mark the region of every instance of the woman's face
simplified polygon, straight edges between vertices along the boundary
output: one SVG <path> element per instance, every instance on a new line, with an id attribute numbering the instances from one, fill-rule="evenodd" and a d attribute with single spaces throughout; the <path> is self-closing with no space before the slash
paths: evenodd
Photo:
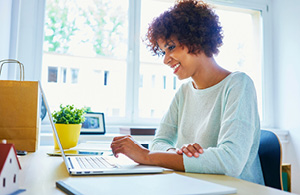
<path id="1" fill-rule="evenodd" d="M 197 55 L 188 53 L 188 48 L 185 46 L 180 46 L 178 40 L 174 38 L 170 38 L 170 39 L 166 41 L 167 40 L 160 39 L 157 41 L 158 45 L 164 54 L 164 58 L 163 62 L 171 68 L 173 69 L 173 73 L 177 75 L 178 79 L 182 80 L 193 76 L 196 72 L 198 68 L 196 61 L 197 57 Z"/>

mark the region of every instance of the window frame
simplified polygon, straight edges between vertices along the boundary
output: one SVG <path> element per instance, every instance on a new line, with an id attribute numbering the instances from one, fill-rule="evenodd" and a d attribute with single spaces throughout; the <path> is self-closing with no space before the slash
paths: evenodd
<path id="1" fill-rule="evenodd" d="M 11 10 L 12 14 L 11 27 L 10 31 L 17 35 L 11 37 L 10 46 L 11 48 L 9 57 L 19 59 L 25 66 L 25 79 L 35 81 L 41 80 L 42 74 L 42 57 L 43 51 L 42 47 L 44 39 L 43 35 L 46 0 L 37 0 L 23 1 L 17 0 L 12 2 L 12 8 Z M 125 118 L 115 118 L 112 120 L 106 118 L 107 126 L 130 125 L 151 125 L 159 123 L 159 119 L 144 119 L 138 118 L 138 103 L 139 83 L 140 77 L 139 72 L 139 54 L 140 24 L 140 18 L 141 6 L 141 0 L 129 0 L 129 31 L 128 35 L 129 41 L 127 60 L 127 78 L 126 111 Z M 274 92 L 273 79 L 274 71 L 272 68 L 272 33 L 270 5 L 270 0 L 207 0 L 206 2 L 219 5 L 230 6 L 248 9 L 253 9 L 261 11 L 263 38 L 262 42 L 263 46 L 262 73 L 262 98 L 263 112 L 261 118 L 261 124 L 266 127 L 271 126 L 274 121 Z M 11 67 L 7 70 L 10 74 L 6 75 L 10 79 L 17 79 L 19 75 L 10 72 L 17 72 L 16 67 Z M 165 0 L 163 1 L 173 2 L 173 0 Z"/>

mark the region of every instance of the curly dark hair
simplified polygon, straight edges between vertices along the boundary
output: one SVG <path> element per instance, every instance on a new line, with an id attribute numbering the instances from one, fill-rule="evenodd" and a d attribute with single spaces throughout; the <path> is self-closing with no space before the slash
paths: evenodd
<path id="1" fill-rule="evenodd" d="M 219 18 L 214 12 L 210 6 L 202 1 L 192 0 L 180 0 L 172 7 L 153 20 L 148 29 L 145 40 L 147 46 L 153 54 L 158 56 L 163 55 L 157 43 L 157 39 L 162 39 L 166 41 L 174 36 L 179 42 L 181 46 L 183 45 L 187 47 L 190 53 L 195 54 L 199 53 L 203 51 L 207 55 L 205 56 L 211 57 L 219 52 L 218 47 L 223 44 L 222 40 L 223 36 L 222 28 L 219 22 Z"/>

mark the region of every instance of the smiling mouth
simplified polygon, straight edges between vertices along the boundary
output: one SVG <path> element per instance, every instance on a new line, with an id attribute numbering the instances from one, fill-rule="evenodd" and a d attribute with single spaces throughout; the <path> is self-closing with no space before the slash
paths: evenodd
<path id="1" fill-rule="evenodd" d="M 173 70 L 175 74 L 177 68 L 182 64 L 179 63 L 177 64 L 176 65 L 171 67 Z"/>

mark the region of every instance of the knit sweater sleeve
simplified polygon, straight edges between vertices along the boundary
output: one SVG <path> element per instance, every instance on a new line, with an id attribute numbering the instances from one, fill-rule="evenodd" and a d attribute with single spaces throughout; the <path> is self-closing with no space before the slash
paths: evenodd
<path id="1" fill-rule="evenodd" d="M 178 127 L 178 112 L 179 96 L 181 89 L 182 88 L 180 88 L 174 97 L 167 112 L 162 119 L 159 128 L 151 145 L 151 150 L 154 150 L 165 151 L 171 148 L 174 148 L 176 144 L 178 135 L 177 129 Z"/>

